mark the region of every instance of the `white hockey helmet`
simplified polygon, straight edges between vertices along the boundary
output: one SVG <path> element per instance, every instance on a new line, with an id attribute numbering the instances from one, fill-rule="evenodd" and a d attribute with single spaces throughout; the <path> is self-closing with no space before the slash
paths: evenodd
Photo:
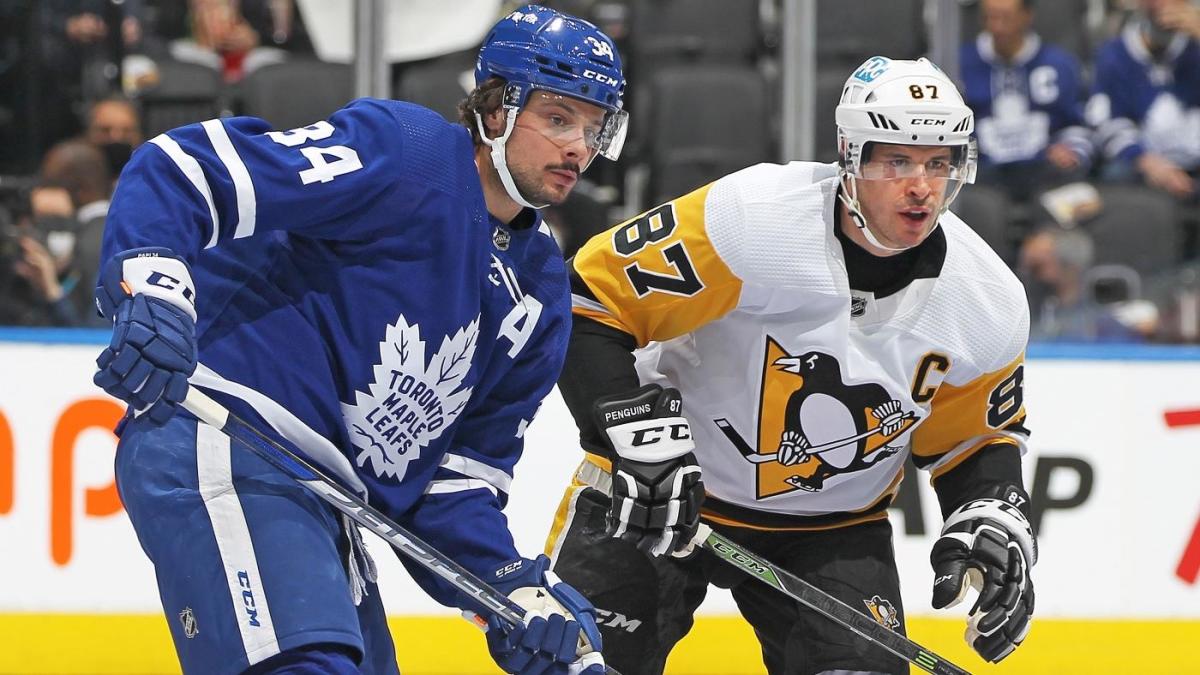
<path id="1" fill-rule="evenodd" d="M 839 172 L 846 188 L 839 193 L 856 224 L 872 244 L 887 250 L 901 250 L 882 245 L 870 231 L 858 199 L 857 180 L 886 178 L 871 171 L 867 161 L 871 143 L 934 146 L 950 146 L 955 148 L 950 165 L 945 168 L 946 190 L 941 208 L 935 216 L 938 220 L 957 195 L 963 184 L 974 182 L 977 164 L 977 149 L 971 136 L 974 126 L 973 112 L 965 103 L 955 85 L 940 68 L 927 59 L 909 60 L 893 60 L 875 55 L 866 61 L 846 80 L 836 112 L 839 154 Z"/>

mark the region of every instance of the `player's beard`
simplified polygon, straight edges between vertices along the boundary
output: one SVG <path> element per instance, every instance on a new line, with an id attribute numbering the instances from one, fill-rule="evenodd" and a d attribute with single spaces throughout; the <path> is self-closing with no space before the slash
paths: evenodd
<path id="1" fill-rule="evenodd" d="M 577 164 L 565 163 L 563 164 L 546 166 L 539 169 L 509 166 L 509 170 L 520 193 L 529 203 L 534 204 L 558 205 L 565 201 L 573 188 L 561 192 L 545 185 L 544 173 L 553 170 L 565 170 L 574 172 L 577 176 L 581 173 L 580 168 Z"/>

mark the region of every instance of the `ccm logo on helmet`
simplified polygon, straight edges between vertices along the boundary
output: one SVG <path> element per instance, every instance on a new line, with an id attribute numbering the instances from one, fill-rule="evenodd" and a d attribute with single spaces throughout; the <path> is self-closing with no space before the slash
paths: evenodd
<path id="1" fill-rule="evenodd" d="M 946 120 L 937 118 L 915 118 L 911 120 L 911 125 L 916 126 L 946 126 Z"/>
<path id="2" fill-rule="evenodd" d="M 596 80 L 602 84 L 610 86 L 618 86 L 618 80 L 610 76 L 590 70 L 585 69 L 583 73 L 584 78 Z"/>

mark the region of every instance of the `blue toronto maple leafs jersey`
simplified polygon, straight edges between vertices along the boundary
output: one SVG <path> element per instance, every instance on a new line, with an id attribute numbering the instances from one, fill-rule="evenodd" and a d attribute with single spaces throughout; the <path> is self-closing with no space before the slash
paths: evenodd
<path id="1" fill-rule="evenodd" d="M 1097 142 L 1107 157 L 1131 161 L 1148 150 L 1162 155 L 1186 169 L 1200 168 L 1200 41 L 1179 33 L 1168 43 L 1162 55 L 1156 59 L 1148 52 L 1137 22 L 1130 22 L 1120 34 L 1102 45 L 1096 57 L 1094 93 L 1088 104 L 1088 121 L 1097 128 Z"/>
<path id="2" fill-rule="evenodd" d="M 559 374 L 569 331 L 569 294 L 561 252 L 538 217 L 526 211 L 529 227 L 513 230 L 487 213 L 468 131 L 423 108 L 401 102 L 363 99 L 308 127 L 279 133 L 254 117 L 212 120 L 161 134 L 138 150 L 123 173 L 107 221 L 102 256 L 142 246 L 167 246 L 189 261 L 196 287 L 197 329 L 201 370 L 194 379 L 239 413 L 266 422 L 349 485 L 368 491 L 370 502 L 473 571 L 481 573 L 517 556 L 502 511 L 525 429 Z M 453 593 L 417 570 L 415 577 L 440 601 L 453 605 Z M 333 454 L 311 444 L 312 432 L 332 442 Z"/>
<path id="3" fill-rule="evenodd" d="M 1092 154 L 1090 132 L 1084 124 L 1080 66 L 1073 56 L 1057 46 L 1043 43 L 1036 34 L 1028 35 L 1022 48 L 1010 64 L 996 54 L 991 35 L 985 32 L 961 47 L 960 68 L 965 101 L 976 115 L 976 129 L 981 162 L 992 164 L 1004 164 L 1041 159 L 1051 144 L 1063 142 L 1084 159 Z"/>

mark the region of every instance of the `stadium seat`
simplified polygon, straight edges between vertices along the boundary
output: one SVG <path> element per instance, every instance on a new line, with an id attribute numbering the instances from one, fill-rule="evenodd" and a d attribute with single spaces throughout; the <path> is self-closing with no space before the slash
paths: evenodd
<path id="1" fill-rule="evenodd" d="M 772 160 L 767 157 L 759 157 L 726 148 L 694 148 L 669 151 L 654 163 L 652 179 L 653 203 L 658 204 L 689 192 L 723 176 L 758 163 Z"/>
<path id="2" fill-rule="evenodd" d="M 647 92 L 653 96 L 649 111 L 645 138 L 648 144 L 642 155 L 649 157 L 651 172 L 650 195 L 657 200 L 670 197 L 714 179 L 725 173 L 755 163 L 774 159 L 767 86 L 762 75 L 753 67 L 723 66 L 680 66 L 661 67 L 652 76 Z"/>
<path id="3" fill-rule="evenodd" d="M 402 65 L 396 89 L 398 99 L 420 104 L 442 114 L 448 121 L 457 121 L 457 105 L 469 92 L 463 85 L 464 74 L 468 84 L 473 87 L 474 55 L 466 52 L 440 57 L 436 59 Z"/>
<path id="4" fill-rule="evenodd" d="M 852 67 L 873 55 L 883 55 L 898 59 L 915 59 L 926 51 L 922 0 L 893 0 L 865 3 L 842 0 L 818 0 L 816 13 L 817 25 L 817 59 L 823 63 L 837 62 Z"/>
<path id="5" fill-rule="evenodd" d="M 1015 243 L 1013 239 L 1008 215 L 1011 211 L 1011 205 L 1006 195 L 1000 190 L 992 186 L 976 184 L 965 185 L 950 209 L 962 219 L 1010 266 L 1014 264 L 1016 256 Z"/>
<path id="6" fill-rule="evenodd" d="M 639 63 L 667 58 L 718 59 L 725 62 L 741 59 L 748 63 L 758 49 L 760 41 L 759 0 L 634 0 L 631 24 L 633 28 L 631 35 L 633 57 Z"/>
<path id="7" fill-rule="evenodd" d="M 1118 263 L 1128 265 L 1144 277 L 1152 276 L 1178 263 L 1181 257 L 1182 233 L 1177 204 L 1173 198 L 1162 192 L 1145 187 L 1130 185 L 1106 185 L 1099 188 L 1103 206 L 1101 213 L 1082 225 L 1094 238 L 1096 264 Z"/>
<path id="8" fill-rule="evenodd" d="M 354 91 L 354 74 L 351 66 L 306 59 L 298 59 L 262 67 L 247 75 L 242 86 L 243 114 L 266 119 L 275 129 L 290 129 L 305 126 L 325 118 L 352 100 Z"/>
<path id="9" fill-rule="evenodd" d="M 167 59 L 156 61 L 158 72 L 158 84 L 140 95 L 144 128 L 149 138 L 176 127 L 217 117 L 224 107 L 221 100 L 223 83 L 219 72 L 206 66 Z"/>
<path id="10" fill-rule="evenodd" d="M 838 157 L 836 116 L 836 106 L 841 97 L 842 88 L 855 65 L 838 64 L 818 65 L 816 72 L 815 97 L 816 102 L 814 118 L 814 160 L 824 162 L 834 162 Z"/>

